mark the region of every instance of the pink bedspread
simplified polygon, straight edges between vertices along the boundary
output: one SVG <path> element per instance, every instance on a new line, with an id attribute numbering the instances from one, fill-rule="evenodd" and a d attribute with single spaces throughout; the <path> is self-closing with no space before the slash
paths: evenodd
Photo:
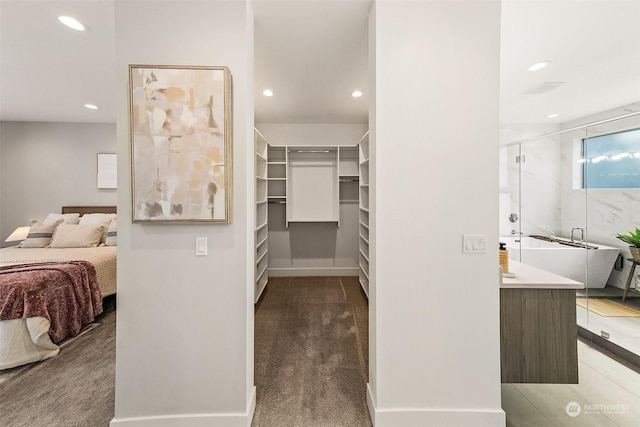
<path id="1" fill-rule="evenodd" d="M 86 261 L 70 261 L 19 265 L 0 267 L 0 320 L 7 320 L 40 316 L 50 321 L 49 334 L 53 342 L 57 344 L 80 333 L 83 327 L 92 322 L 96 316 L 102 313 L 102 294 L 96 278 L 96 271 L 93 265 Z"/>

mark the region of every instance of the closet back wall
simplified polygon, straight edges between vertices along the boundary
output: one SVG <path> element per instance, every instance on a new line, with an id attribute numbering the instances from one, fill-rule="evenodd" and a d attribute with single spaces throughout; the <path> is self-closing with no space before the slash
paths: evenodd
<path id="1" fill-rule="evenodd" d="M 285 225 L 285 209 L 283 204 L 269 203 L 269 233 L 268 237 L 269 251 L 269 276 L 358 275 L 358 203 L 340 203 L 340 228 L 334 223 L 291 223 L 287 229 Z M 365 124 L 268 124 L 264 123 L 255 125 L 271 146 L 355 146 L 369 127 Z M 353 195 L 346 195 L 350 200 Z"/>

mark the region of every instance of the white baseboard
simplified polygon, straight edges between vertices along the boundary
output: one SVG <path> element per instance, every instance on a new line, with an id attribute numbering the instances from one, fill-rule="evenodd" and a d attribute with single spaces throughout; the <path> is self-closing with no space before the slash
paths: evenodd
<path id="1" fill-rule="evenodd" d="M 466 409 L 462 408 L 456 409 L 438 409 L 424 408 L 380 409 L 376 407 L 376 402 L 371 390 L 369 382 L 367 384 L 367 403 L 372 421 L 374 427 L 422 427 L 427 426 L 450 427 L 470 426 L 479 427 L 504 427 L 506 423 L 506 416 L 504 412 L 500 407 L 493 410 Z"/>
<path id="2" fill-rule="evenodd" d="M 269 268 L 268 271 L 269 277 L 298 277 L 321 276 L 358 276 L 358 267 L 328 267 L 324 268 Z"/>
<path id="3" fill-rule="evenodd" d="M 115 418 L 110 421 L 110 427 L 173 427 L 177 426 L 184 427 L 250 427 L 252 422 L 256 404 L 256 387 L 254 386 L 245 413 L 220 413 L 198 414 L 182 414 L 126 418 Z"/>

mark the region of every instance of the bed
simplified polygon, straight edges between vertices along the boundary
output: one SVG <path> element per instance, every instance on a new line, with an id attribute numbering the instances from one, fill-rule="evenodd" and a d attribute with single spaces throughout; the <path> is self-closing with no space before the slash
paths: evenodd
<path id="1" fill-rule="evenodd" d="M 94 229 L 94 237 L 98 240 L 96 217 L 101 221 L 113 217 L 108 226 L 100 222 L 100 244 L 95 247 L 65 247 L 75 245 L 63 239 L 74 234 L 65 234 L 62 230 L 70 230 L 74 232 L 82 227 L 72 228 L 72 223 L 61 219 L 54 223 L 55 230 L 50 239 L 50 247 L 13 247 L 0 249 L 0 310 L 0 316 L 9 320 L 0 320 L 0 369 L 6 369 L 49 358 L 59 354 L 59 344 L 75 336 L 98 315 L 102 312 L 102 298 L 116 294 L 116 252 L 115 239 L 109 247 L 105 245 L 106 239 L 115 234 L 115 207 L 66 206 L 62 210 L 61 218 L 77 218 L 76 223 L 84 221 L 84 229 Z M 30 233 L 24 244 L 33 236 L 39 233 Z M 21 312 L 21 318 L 12 318 Z M 17 287 L 20 281 L 25 288 Z M 35 223 L 31 229 L 37 231 Z M 9 295 L 19 293 L 19 297 Z"/>

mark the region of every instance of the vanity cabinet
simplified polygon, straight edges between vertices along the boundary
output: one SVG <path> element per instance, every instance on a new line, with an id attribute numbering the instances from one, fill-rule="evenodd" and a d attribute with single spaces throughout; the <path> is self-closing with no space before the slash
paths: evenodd
<path id="1" fill-rule="evenodd" d="M 505 278 L 500 288 L 500 334 L 501 356 L 501 379 L 503 383 L 545 383 L 578 384 L 577 328 L 576 315 L 576 289 L 584 289 L 584 284 L 511 260 L 511 271 L 516 272 L 516 278 L 510 279 Z"/>

